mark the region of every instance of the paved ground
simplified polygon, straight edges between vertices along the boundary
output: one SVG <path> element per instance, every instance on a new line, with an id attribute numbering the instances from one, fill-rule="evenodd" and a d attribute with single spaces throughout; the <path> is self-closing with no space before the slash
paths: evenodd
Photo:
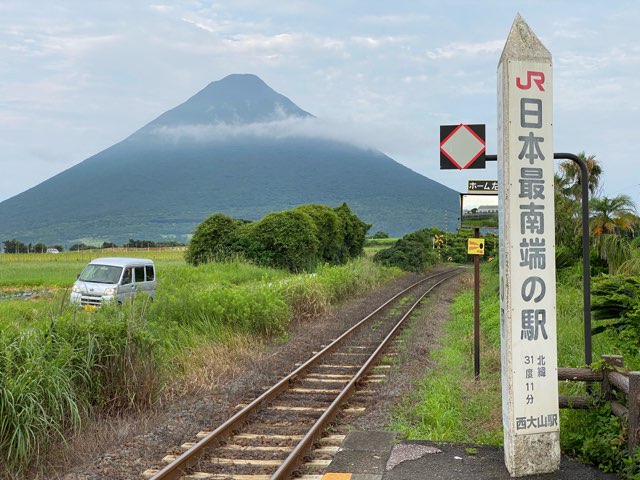
<path id="1" fill-rule="evenodd" d="M 346 439 L 340 452 L 336 455 L 322 480 L 507 480 L 511 478 L 504 465 L 503 452 L 500 447 L 469 445 L 447 444 L 424 441 L 409 441 L 397 443 L 396 434 L 389 432 L 356 432 L 351 433 Z M 560 471 L 550 474 L 524 477 L 533 480 L 587 480 L 616 479 L 615 475 L 605 474 L 594 468 L 563 456 Z"/>

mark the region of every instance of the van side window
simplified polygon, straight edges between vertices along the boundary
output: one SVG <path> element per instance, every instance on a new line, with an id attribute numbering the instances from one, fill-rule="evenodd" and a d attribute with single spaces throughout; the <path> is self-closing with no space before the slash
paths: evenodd
<path id="1" fill-rule="evenodd" d="M 137 283 L 144 282 L 144 278 L 145 270 L 143 266 L 139 266 L 134 268 L 135 274 L 135 282 Z"/>
<path id="2" fill-rule="evenodd" d="M 123 274 L 122 283 L 123 285 L 130 284 L 132 281 L 132 274 L 131 269 L 130 267 L 126 267 Z"/>
<path id="3" fill-rule="evenodd" d="M 146 280 L 149 281 L 153 281 L 154 279 L 154 269 L 152 265 L 148 265 L 145 267 L 146 271 Z"/>

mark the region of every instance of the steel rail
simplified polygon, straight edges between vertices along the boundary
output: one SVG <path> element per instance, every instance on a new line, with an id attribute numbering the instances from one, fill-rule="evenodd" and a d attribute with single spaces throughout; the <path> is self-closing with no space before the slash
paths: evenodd
<path id="1" fill-rule="evenodd" d="M 395 336 L 399 329 L 418 306 L 427 294 L 442 283 L 450 278 L 459 274 L 463 270 L 458 270 L 437 282 L 421 295 L 406 313 L 402 317 L 369 358 L 315 423 L 309 430 L 273 475 L 270 480 L 282 480 L 289 479 L 299 466 L 302 458 L 310 452 L 314 444 L 331 421 L 339 412 L 340 407 L 353 392 L 357 385 L 372 367 L 387 345 Z"/>
<path id="2" fill-rule="evenodd" d="M 297 377 L 304 373 L 326 355 L 334 350 L 347 338 L 364 324 L 372 317 L 402 295 L 421 284 L 431 279 L 452 272 L 448 270 L 434 274 L 424 278 L 404 289 L 382 304 L 301 365 L 239 411 L 175 459 L 153 475 L 149 480 L 176 480 L 183 476 L 186 470 L 196 465 L 202 455 L 209 449 L 218 447 L 223 439 L 245 422 L 253 411 L 266 404 L 285 391 L 288 390 Z M 457 270 L 461 271 L 465 267 L 459 267 Z"/>

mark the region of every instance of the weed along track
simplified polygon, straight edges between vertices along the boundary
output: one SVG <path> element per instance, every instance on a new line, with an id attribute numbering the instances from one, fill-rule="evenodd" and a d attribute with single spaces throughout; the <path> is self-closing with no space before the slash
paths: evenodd
<path id="1" fill-rule="evenodd" d="M 256 398 L 238 406 L 236 413 L 214 430 L 200 432 L 193 441 L 176 448 L 163 459 L 164 467 L 145 471 L 143 477 L 150 480 L 183 479 L 225 479 L 248 480 L 288 479 L 294 476 L 309 480 L 321 478 L 324 469 L 340 446 L 344 436 L 331 434 L 327 429 L 338 415 L 349 417 L 363 412 L 362 402 L 375 393 L 385 378 L 385 371 L 389 366 L 380 363 L 381 357 L 394 355 L 392 341 L 412 312 L 429 293 L 440 284 L 463 271 L 463 268 L 453 268 L 425 277 L 394 296 L 335 339 L 329 340 L 304 363 Z"/>

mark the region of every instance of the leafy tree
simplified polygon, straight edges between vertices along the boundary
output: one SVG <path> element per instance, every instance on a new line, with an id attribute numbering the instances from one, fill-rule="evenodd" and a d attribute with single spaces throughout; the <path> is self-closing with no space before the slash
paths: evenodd
<path id="1" fill-rule="evenodd" d="M 129 241 L 123 245 L 123 247 L 128 248 L 153 248 L 156 246 L 155 242 L 148 240 L 139 240 L 129 239 Z"/>
<path id="2" fill-rule="evenodd" d="M 565 177 L 555 174 L 555 217 L 556 249 L 556 258 L 557 266 L 561 267 L 570 265 L 578 261 L 581 255 L 581 234 L 582 216 L 580 204 L 567 194 L 571 190 L 568 188 L 569 182 Z"/>
<path id="3" fill-rule="evenodd" d="M 340 206 L 333 209 L 340 217 L 344 234 L 344 243 L 339 256 L 339 262 L 343 263 L 351 258 L 355 258 L 362 255 L 364 251 L 364 246 L 367 232 L 371 226 L 361 220 L 354 214 L 345 202 Z"/>
<path id="4" fill-rule="evenodd" d="M 446 233 L 436 228 L 426 228 L 407 234 L 388 249 L 380 250 L 374 257 L 374 261 L 390 266 L 396 266 L 408 271 L 420 272 L 440 261 L 449 261 L 461 263 L 466 263 L 472 261 L 473 257 L 467 253 L 467 243 L 473 232 L 467 229 L 461 229 L 454 233 Z M 485 240 L 485 253 L 484 258 L 490 259 L 496 256 L 498 247 L 498 240 L 496 234 L 487 232 L 483 236 Z M 434 244 L 437 238 L 447 239 L 440 245 Z"/>
<path id="5" fill-rule="evenodd" d="M 561 248 L 564 257 L 569 259 L 568 254 L 577 261 L 581 253 L 582 223 L 582 174 L 579 165 L 569 159 L 560 163 L 560 169 L 554 179 L 555 186 L 556 234 L 556 245 Z M 593 196 L 598 190 L 603 170 L 595 155 L 588 155 L 583 151 L 577 155 L 586 163 L 589 176 L 589 191 Z"/>
<path id="6" fill-rule="evenodd" d="M 581 172 L 579 165 L 572 161 L 562 161 L 559 166 L 559 172 L 554 177 L 555 189 L 556 259 L 558 267 L 568 266 L 578 261 L 581 256 L 582 232 L 581 187 L 582 183 Z M 592 196 L 597 193 L 600 185 L 600 181 L 603 171 L 600 162 L 596 160 L 595 155 L 587 155 L 583 151 L 577 155 L 585 162 L 589 174 L 588 179 L 589 192 Z"/>
<path id="7" fill-rule="evenodd" d="M 69 249 L 69 251 L 73 251 L 88 250 L 94 248 L 82 242 L 78 242 L 80 243 L 73 244 Z"/>
<path id="8" fill-rule="evenodd" d="M 563 186 L 565 195 L 572 197 L 574 200 L 581 201 L 581 189 L 582 181 L 580 168 L 577 163 L 568 160 L 560 163 L 560 169 L 562 176 L 566 181 Z M 603 172 L 600 162 L 596 160 L 596 155 L 591 155 L 587 156 L 584 151 L 578 154 L 578 157 L 585 162 L 589 176 L 588 179 L 589 194 L 593 195 L 597 193 L 600 182 L 600 178 Z"/>
<path id="9" fill-rule="evenodd" d="M 371 227 L 354 215 L 346 204 L 334 209 L 323 205 L 310 204 L 300 206 L 290 210 L 271 213 L 256 222 L 234 219 L 221 213 L 213 214 L 196 228 L 185 257 L 188 263 L 195 265 L 215 259 L 224 259 L 232 255 L 240 255 L 259 264 L 279 268 L 284 268 L 296 272 L 313 269 L 319 262 L 327 262 L 333 264 L 342 263 L 363 253 L 366 232 Z"/>
<path id="10" fill-rule="evenodd" d="M 47 247 L 44 243 L 40 242 L 38 243 L 36 243 L 33 248 L 34 253 L 44 253 L 47 251 Z"/>
<path id="11" fill-rule="evenodd" d="M 635 205 L 628 195 L 620 195 L 613 198 L 603 197 L 592 199 L 590 203 L 591 219 L 591 229 L 594 247 L 602 259 L 606 261 L 609 267 L 609 273 L 614 273 L 623 264 L 632 258 L 632 249 L 629 243 L 630 237 L 633 233 L 637 220 Z"/>
<path id="12" fill-rule="evenodd" d="M 104 249 L 115 248 L 118 246 L 115 243 L 111 242 L 103 242 L 102 247 L 100 248 Z"/>
<path id="13" fill-rule="evenodd" d="M 317 235 L 319 243 L 318 253 L 319 257 L 323 262 L 336 263 L 339 261 L 342 246 L 344 242 L 344 231 L 342 226 L 341 219 L 333 209 L 325 205 L 309 204 L 294 208 L 294 210 L 308 214 L 314 223 L 317 229 Z"/>
<path id="14" fill-rule="evenodd" d="M 289 210 L 269 214 L 259 221 L 243 227 L 242 232 L 248 245 L 247 252 L 248 257 L 260 264 L 278 268 L 285 268 L 295 273 L 314 268 L 318 258 L 318 249 L 320 245 L 317 228 L 309 215 L 301 211 Z"/>
<path id="15" fill-rule="evenodd" d="M 5 253 L 28 253 L 28 246 L 22 242 L 15 239 L 11 239 L 13 240 L 8 240 L 3 242 L 4 248 Z"/>
<path id="16" fill-rule="evenodd" d="M 58 250 L 58 252 L 63 252 L 64 250 L 63 246 L 57 244 L 52 246 L 49 248 L 53 248 Z"/>
<path id="17" fill-rule="evenodd" d="M 437 251 L 416 238 L 408 238 L 404 237 L 396 242 L 392 247 L 381 250 L 374 255 L 374 261 L 383 265 L 390 266 L 396 266 L 406 271 L 421 272 L 434 265 L 440 261 L 440 256 Z"/>
<path id="18" fill-rule="evenodd" d="M 226 254 L 231 250 L 236 239 L 235 233 L 244 222 L 230 217 L 221 213 L 215 213 L 197 226 L 185 255 L 185 260 L 192 265 L 196 265 L 210 261 Z"/>
<path id="19" fill-rule="evenodd" d="M 590 203 L 591 223 L 592 234 L 597 237 L 604 234 L 614 234 L 633 233 L 636 220 L 636 207 L 634 203 L 628 195 L 619 195 L 613 198 L 603 197 L 597 198 L 593 198 Z"/>
<path id="20" fill-rule="evenodd" d="M 372 238 L 377 239 L 382 239 L 389 238 L 389 234 L 386 232 L 382 231 L 378 231 L 376 232 L 375 232 Z"/>

